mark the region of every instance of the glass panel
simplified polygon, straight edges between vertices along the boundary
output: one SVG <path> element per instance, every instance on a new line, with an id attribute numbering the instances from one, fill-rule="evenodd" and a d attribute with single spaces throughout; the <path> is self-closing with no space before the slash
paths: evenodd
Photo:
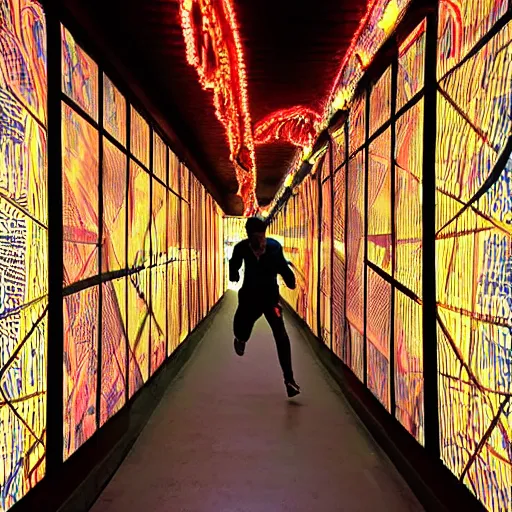
<path id="1" fill-rule="evenodd" d="M 62 26 L 62 89 L 64 93 L 72 99 L 88 114 L 96 121 L 98 120 L 98 68 L 96 64 L 82 49 L 75 41 L 70 32 Z"/>
<path id="2" fill-rule="evenodd" d="M 0 11 L 0 281 L 0 366 L 2 370 L 2 403 L 0 407 L 0 452 L 2 456 L 2 471 L 0 475 L 0 487 L 2 491 L 1 507 L 7 511 L 44 477 L 46 469 L 45 451 L 47 370 L 47 296 L 48 274 L 46 122 L 47 89 L 46 66 L 46 28 L 44 12 L 39 4 L 26 0 L 3 2 Z M 21 16 L 29 10 L 31 15 Z"/>
<path id="3" fill-rule="evenodd" d="M 130 166 L 128 206 L 128 267 L 133 269 L 143 267 L 149 265 L 150 233 L 150 175 L 134 162 L 130 161 Z"/>
<path id="4" fill-rule="evenodd" d="M 125 98 L 113 84 L 107 76 L 103 74 L 103 96 L 104 119 L 103 121 L 105 130 L 124 146 L 126 145 L 126 132 L 127 128 L 126 123 L 127 110 Z"/>
<path id="5" fill-rule="evenodd" d="M 422 306 L 403 294 L 395 290 L 394 328 L 395 332 L 395 385 L 396 417 L 402 424 L 420 443 L 424 444 L 424 437 L 423 352 Z"/>
<path id="6" fill-rule="evenodd" d="M 102 425 L 122 408 L 125 403 L 126 379 L 126 350 L 127 346 L 126 333 L 126 277 L 102 283 L 102 337 L 101 400 L 101 421 Z"/>
<path id="7" fill-rule="evenodd" d="M 372 134 L 385 122 L 389 120 L 391 113 L 391 66 L 389 66 L 372 89 L 370 99 L 370 135 Z"/>
<path id="8" fill-rule="evenodd" d="M 144 166 L 149 167 L 150 137 L 150 131 L 149 126 L 145 119 L 131 106 L 131 146 L 130 148 L 131 152 Z"/>
<path id="9" fill-rule="evenodd" d="M 390 407 L 389 381 L 390 373 L 390 339 L 391 317 L 391 285 L 371 269 L 367 267 L 367 375 L 368 387 L 388 411 Z"/>
<path id="10" fill-rule="evenodd" d="M 350 110 L 349 119 L 349 132 L 348 136 L 349 140 L 349 153 L 351 154 L 363 144 L 365 140 L 365 115 L 366 99 L 364 95 L 360 95 L 354 102 Z"/>
<path id="11" fill-rule="evenodd" d="M 79 115 L 63 103 L 62 108 L 62 150 L 63 172 L 63 234 L 64 256 L 64 284 L 68 285 L 88 278 L 98 273 L 98 187 L 99 183 L 98 156 L 99 147 L 98 132 Z"/>
<path id="12" fill-rule="evenodd" d="M 399 109 L 417 93 L 424 86 L 425 62 L 425 39 L 426 21 L 424 20 L 405 40 L 400 46 L 399 51 L 398 67 L 397 86 L 397 109 Z"/>
<path id="13" fill-rule="evenodd" d="M 369 152 L 368 197 L 368 259 L 391 275 L 392 255 L 391 195 L 391 149 L 390 128 L 383 133 L 370 145 Z"/>
<path id="14" fill-rule="evenodd" d="M 102 255 L 102 273 L 126 268 L 126 187 L 127 157 L 105 138 L 103 144 L 103 222 Z"/>
<path id="15" fill-rule="evenodd" d="M 410 109 L 396 122 L 396 151 L 395 182 L 396 248 L 395 279 L 415 293 L 420 298 L 422 294 L 422 189 L 423 175 L 422 170 L 423 148 L 423 122 L 424 116 L 423 100 Z"/>
<path id="16" fill-rule="evenodd" d="M 153 153 L 153 172 L 163 183 L 167 184 L 167 147 L 159 136 L 154 132 Z"/>
<path id="17" fill-rule="evenodd" d="M 96 430 L 96 410 L 98 331 L 98 287 L 94 286 L 64 298 L 64 433 L 64 460 L 73 454 Z"/>

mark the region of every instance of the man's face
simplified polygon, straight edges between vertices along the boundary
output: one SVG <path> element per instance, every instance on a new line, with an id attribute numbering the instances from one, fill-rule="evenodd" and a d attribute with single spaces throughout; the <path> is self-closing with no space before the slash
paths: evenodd
<path id="1" fill-rule="evenodd" d="M 263 254 L 265 252 L 266 244 L 266 232 L 256 232 L 249 235 L 249 241 L 252 248 L 255 253 L 259 255 Z"/>

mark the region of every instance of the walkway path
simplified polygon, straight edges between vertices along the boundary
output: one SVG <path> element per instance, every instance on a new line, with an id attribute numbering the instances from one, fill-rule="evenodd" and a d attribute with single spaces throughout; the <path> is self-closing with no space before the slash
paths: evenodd
<path id="1" fill-rule="evenodd" d="M 224 301 L 209 330 L 191 360 L 170 387 L 125 461 L 91 510 L 97 512 L 256 512 L 419 511 L 423 509 L 394 467 L 375 443 L 355 415 L 334 383 L 313 355 L 293 319 L 286 317 L 292 346 L 296 378 L 304 392 L 294 400 L 287 400 L 270 331 L 264 319 L 258 322 L 243 358 L 235 356 L 232 345 L 231 321 L 236 305 L 235 296 L 231 291 Z"/>

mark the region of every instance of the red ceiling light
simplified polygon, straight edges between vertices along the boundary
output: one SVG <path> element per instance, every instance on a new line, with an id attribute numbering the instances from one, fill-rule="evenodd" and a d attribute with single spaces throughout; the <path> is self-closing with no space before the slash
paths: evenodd
<path id="1" fill-rule="evenodd" d="M 234 164 L 239 186 L 238 194 L 244 202 L 244 215 L 250 215 L 256 211 L 258 207 L 255 191 L 256 171 L 253 136 L 248 105 L 247 86 L 243 52 L 233 7 L 231 0 L 181 0 L 180 5 L 181 20 L 187 52 L 187 60 L 198 72 L 200 83 L 204 89 L 213 91 L 216 115 L 225 128 L 230 150 L 230 157 Z"/>
<path id="2" fill-rule="evenodd" d="M 277 111 L 258 122 L 255 127 L 254 134 L 254 140 L 256 144 L 265 144 L 280 140 L 288 142 L 301 148 L 307 147 L 311 147 L 317 135 L 317 126 L 321 121 L 321 116 L 307 107 L 299 106 Z"/>

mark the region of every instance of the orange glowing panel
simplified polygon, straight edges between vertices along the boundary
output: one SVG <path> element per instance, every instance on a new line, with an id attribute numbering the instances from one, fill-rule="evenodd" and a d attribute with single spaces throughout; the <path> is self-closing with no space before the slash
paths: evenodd
<path id="1" fill-rule="evenodd" d="M 130 108 L 131 115 L 131 131 L 130 136 L 131 152 L 145 167 L 149 167 L 150 131 L 149 126 L 145 119 L 132 107 Z"/>
<path id="2" fill-rule="evenodd" d="M 68 285 L 86 279 L 98 273 L 98 187 L 99 181 L 98 158 L 99 143 L 97 131 L 84 119 L 63 103 L 62 108 L 63 212 L 64 277 L 64 284 Z"/>

